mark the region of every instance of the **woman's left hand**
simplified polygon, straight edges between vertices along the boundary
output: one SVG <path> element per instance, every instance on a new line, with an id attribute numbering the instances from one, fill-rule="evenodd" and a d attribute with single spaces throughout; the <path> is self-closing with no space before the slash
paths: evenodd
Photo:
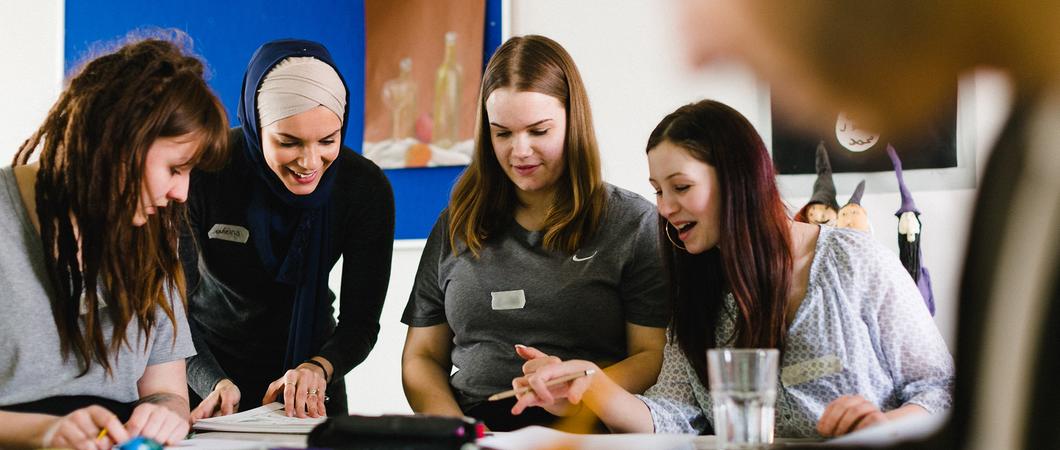
<path id="1" fill-rule="evenodd" d="M 820 435 L 826 437 L 833 437 L 842 435 L 868 427 L 888 420 L 887 416 L 874 404 L 868 400 L 858 395 L 849 395 L 839 397 L 827 406 L 818 423 L 817 430 Z"/>
<path id="2" fill-rule="evenodd" d="M 262 401 L 263 406 L 275 400 L 279 394 L 283 394 L 284 409 L 287 416 L 303 418 L 310 417 L 316 418 L 327 416 L 324 402 L 327 383 L 322 369 L 314 364 L 304 363 L 286 372 L 284 376 L 270 384 Z"/>

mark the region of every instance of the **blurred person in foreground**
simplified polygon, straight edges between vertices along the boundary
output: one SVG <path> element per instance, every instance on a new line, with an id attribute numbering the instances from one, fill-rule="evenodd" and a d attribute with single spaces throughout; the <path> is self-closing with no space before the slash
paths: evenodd
<path id="1" fill-rule="evenodd" d="M 882 132 L 908 132 L 929 121 L 955 101 L 953 86 L 958 77 L 980 67 L 1002 69 L 1010 75 L 1015 95 L 1010 115 L 981 178 L 958 300 L 957 377 L 952 415 L 941 431 L 923 441 L 897 444 L 901 447 L 950 448 L 1060 448 L 1060 436 L 1054 429 L 1060 419 L 1054 405 L 1060 404 L 1060 355 L 1046 345 L 1060 342 L 1060 296 L 1057 283 L 1060 258 L 1060 156 L 1060 53 L 1060 4 L 1036 0 L 1017 2 L 956 1 L 908 2 L 849 2 L 803 1 L 793 8 L 766 2 L 688 0 L 680 15 L 691 57 L 698 65 L 729 57 L 744 61 L 773 86 L 781 108 L 808 118 L 840 107 Z"/>

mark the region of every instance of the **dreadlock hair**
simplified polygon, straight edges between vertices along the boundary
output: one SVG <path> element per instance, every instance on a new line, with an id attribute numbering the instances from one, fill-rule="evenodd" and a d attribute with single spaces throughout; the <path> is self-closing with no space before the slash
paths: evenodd
<path id="1" fill-rule="evenodd" d="M 223 106 L 204 81 L 204 64 L 190 53 L 191 40 L 179 31 L 168 31 L 168 36 L 142 37 L 131 34 L 120 48 L 84 63 L 72 77 L 38 130 L 18 149 L 13 165 L 25 165 L 39 149 L 39 169 L 35 184 L 36 206 L 47 270 L 54 291 L 49 300 L 65 359 L 74 353 L 85 375 L 94 361 L 112 374 L 110 354 L 128 343 L 127 328 L 135 320 L 140 334 L 148 338 L 156 322 L 156 309 L 160 308 L 176 327 L 171 295 L 176 294 L 186 306 L 184 279 L 177 251 L 178 234 L 187 216 L 182 204 L 160 209 L 142 227 L 133 226 L 133 218 L 142 204 L 144 167 L 148 151 L 157 138 L 183 136 L 193 132 L 199 144 L 188 167 L 217 168 L 226 160 L 227 120 Z M 108 347 L 101 328 L 100 311 L 108 315 L 113 326 Z"/>

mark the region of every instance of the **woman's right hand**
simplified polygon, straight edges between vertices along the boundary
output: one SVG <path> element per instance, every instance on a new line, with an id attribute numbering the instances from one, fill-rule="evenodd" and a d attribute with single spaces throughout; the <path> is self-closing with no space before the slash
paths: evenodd
<path id="1" fill-rule="evenodd" d="M 585 393 L 591 385 L 592 376 L 580 377 L 565 383 L 551 386 L 546 385 L 549 381 L 566 375 L 594 369 L 598 376 L 603 376 L 601 369 L 595 364 L 589 361 L 579 360 L 562 361 L 555 357 L 549 356 L 543 356 L 529 361 L 524 366 L 524 376 L 513 380 L 512 385 L 517 392 L 525 388 L 531 388 L 527 393 L 517 394 L 517 402 L 512 409 L 512 415 L 518 415 L 528 407 L 539 406 L 554 414 L 566 415 L 570 413 L 569 405 L 580 403 Z M 537 359 L 543 359 L 548 362 L 542 363 Z"/>
<path id="2" fill-rule="evenodd" d="M 42 446 L 48 448 L 64 448 L 102 450 L 109 449 L 118 443 L 124 442 L 130 439 L 129 434 L 117 416 L 101 406 L 93 405 L 73 411 L 65 416 L 59 417 L 44 431 L 41 441 Z M 106 435 L 97 439 L 104 427 L 107 431 Z"/>
<path id="3" fill-rule="evenodd" d="M 522 367 L 524 377 L 534 374 L 540 368 L 555 364 L 562 363 L 561 359 L 555 356 L 547 354 L 533 347 L 517 344 L 515 348 L 517 355 L 526 361 Z M 572 406 L 565 398 L 557 398 L 550 403 L 538 405 L 553 415 L 563 417 L 571 414 Z M 515 385 L 513 382 L 513 390 Z"/>
<path id="4" fill-rule="evenodd" d="M 228 415 L 238 412 L 241 395 L 239 388 L 231 380 L 226 378 L 218 382 L 211 393 L 192 411 L 190 416 L 192 423 L 198 420 L 205 418 Z"/>

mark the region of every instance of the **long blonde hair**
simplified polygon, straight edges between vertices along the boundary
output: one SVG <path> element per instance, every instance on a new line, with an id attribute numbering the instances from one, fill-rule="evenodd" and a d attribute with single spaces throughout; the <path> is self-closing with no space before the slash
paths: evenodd
<path id="1" fill-rule="evenodd" d="M 457 242 L 462 241 L 476 257 L 487 240 L 501 232 L 511 221 L 518 203 L 515 185 L 502 170 L 492 146 L 485 102 L 492 92 L 501 88 L 542 93 L 558 99 L 565 107 L 567 115 L 564 149 L 565 170 L 557 182 L 557 189 L 543 226 L 543 247 L 572 254 L 598 230 L 606 206 L 607 196 L 602 179 L 599 153 L 587 93 L 574 62 L 566 51 L 556 42 L 543 36 L 528 35 L 509 39 L 491 57 L 484 74 L 478 103 L 479 107 L 476 124 L 476 139 L 473 160 L 455 184 L 448 208 L 449 220 L 448 235 L 452 251 L 458 252 Z"/>

